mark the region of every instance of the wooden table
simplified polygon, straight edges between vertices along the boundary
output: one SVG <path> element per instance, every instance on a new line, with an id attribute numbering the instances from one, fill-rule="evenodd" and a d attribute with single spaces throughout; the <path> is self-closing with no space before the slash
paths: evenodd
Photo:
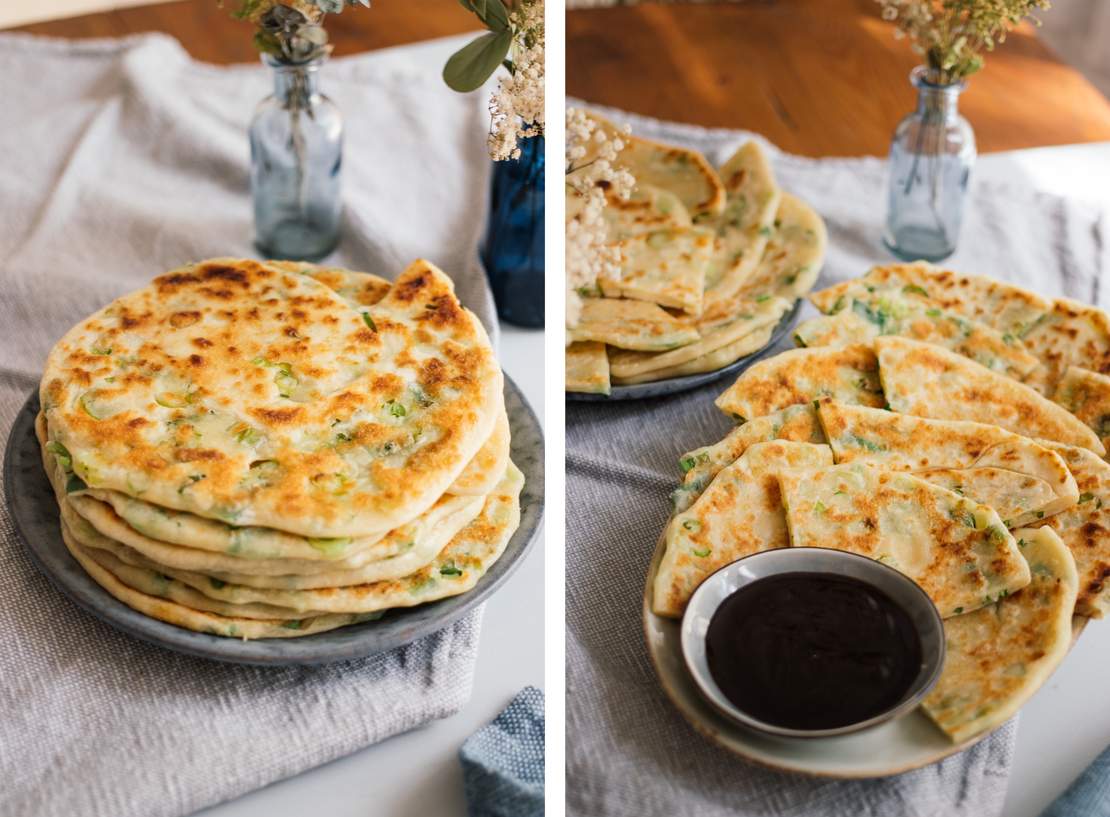
<path id="1" fill-rule="evenodd" d="M 22 26 L 14 30 L 44 35 L 71 38 L 110 37 L 153 31 L 164 32 L 177 38 L 194 58 L 217 64 L 257 61 L 258 55 L 251 43 L 252 27 L 247 23 L 232 19 L 228 11 L 237 5 L 236 0 L 225 0 L 223 9 L 213 0 L 177 0 L 168 2 Z M 455 0 L 374 0 L 372 9 L 352 8 L 339 15 L 329 15 L 326 24 L 336 56 L 479 30 L 482 26 Z"/>
<path id="2" fill-rule="evenodd" d="M 567 95 L 668 120 L 758 131 L 786 151 L 809 156 L 886 154 L 895 124 L 915 105 L 915 94 L 906 77 L 918 60 L 906 40 L 894 40 L 892 26 L 879 18 L 875 0 L 749 0 L 740 4 L 645 5 L 573 11 L 567 14 Z M 1110 102 L 1076 70 L 1058 59 L 1030 28 L 1023 28 L 986 59 L 986 69 L 972 78 L 961 100 L 961 111 L 973 124 L 981 152 L 1070 143 L 1110 140 Z"/>

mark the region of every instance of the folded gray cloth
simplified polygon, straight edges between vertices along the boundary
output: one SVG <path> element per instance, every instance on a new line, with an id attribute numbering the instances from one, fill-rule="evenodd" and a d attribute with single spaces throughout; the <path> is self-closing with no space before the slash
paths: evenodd
<path id="1" fill-rule="evenodd" d="M 172 654 L 116 632 L 68 603 L 36 572 L 13 535 L 8 515 L 0 508 L 0 614 L 6 624 L 0 646 L 0 812 L 5 817 L 177 817 L 289 776 L 457 710 L 470 697 L 481 612 L 437 634 L 385 655 L 329 667 L 264 669 L 224 665 Z M 176 265 L 216 255 L 253 255 L 246 128 L 256 104 L 269 91 L 270 77 L 260 65 L 220 68 L 192 62 L 174 40 L 161 36 L 72 43 L 0 34 L 0 92 L 7 124 L 0 131 L 0 437 L 6 439 L 17 410 L 39 379 L 45 355 L 72 323 Z M 346 119 L 343 240 L 332 262 L 393 277 L 414 258 L 427 257 L 451 274 L 463 299 L 495 333 L 494 311 L 475 250 L 484 219 L 489 163 L 484 147 L 489 118 L 481 95 L 458 95 L 443 86 L 439 69 L 458 43 L 446 42 L 338 60 L 322 69 L 321 88 L 337 101 Z"/>
<path id="2" fill-rule="evenodd" d="M 1110 813 L 1110 746 L 1108 746 L 1070 786 L 1067 790 L 1042 813 L 1040 817 L 1107 817 Z"/>
<path id="3" fill-rule="evenodd" d="M 524 688 L 496 718 L 465 741 L 460 752 L 469 817 L 541 817 L 544 813 L 544 748 L 545 728 L 543 691 L 529 685 Z"/>
<path id="4" fill-rule="evenodd" d="M 641 622 L 641 597 L 651 555 L 670 511 L 668 495 L 680 479 L 678 459 L 685 451 L 721 439 L 732 425 L 711 401 L 730 384 L 728 380 L 677 396 L 633 403 L 567 403 L 567 813 L 584 817 L 646 817 L 675 814 L 699 817 L 734 815 L 843 815 L 847 817 L 991 817 L 1002 809 L 1016 733 L 1014 721 L 971 749 L 925 769 L 875 781 L 830 781 L 778 773 L 747 763 L 693 732 L 664 695 L 647 656 Z M 1110 272 L 1110 235 L 1101 212 L 1028 189 L 1015 180 L 1012 185 L 978 184 L 972 199 L 959 252 L 946 264 L 1019 282 L 1050 295 L 1066 295 L 1104 305 L 1108 296 L 1098 286 L 1100 276 Z M 812 204 L 829 224 L 830 250 L 819 288 L 862 274 L 871 264 L 891 261 L 878 243 L 885 204 L 885 163 L 876 159 L 810 160 L 770 150 L 780 186 Z M 634 133 L 703 150 L 718 165 L 748 136 L 744 134 L 673 125 L 605 110 L 612 118 L 631 122 Z M 807 304 L 802 318 L 815 313 Z"/>

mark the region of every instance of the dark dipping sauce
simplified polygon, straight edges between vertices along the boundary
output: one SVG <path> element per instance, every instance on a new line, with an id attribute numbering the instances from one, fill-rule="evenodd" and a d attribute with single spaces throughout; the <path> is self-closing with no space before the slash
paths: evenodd
<path id="1" fill-rule="evenodd" d="M 903 699 L 922 667 L 921 639 L 909 615 L 885 593 L 857 579 L 817 572 L 794 572 L 760 579 L 733 593 L 721 604 L 711 620 L 706 637 L 708 665 L 713 678 L 726 697 L 742 712 L 766 724 L 801 730 L 833 729 L 859 723 L 889 710 Z"/>

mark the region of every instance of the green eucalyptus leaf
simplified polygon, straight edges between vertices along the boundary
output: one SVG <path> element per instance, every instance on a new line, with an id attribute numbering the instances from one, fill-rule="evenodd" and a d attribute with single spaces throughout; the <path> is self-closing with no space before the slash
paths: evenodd
<path id="1" fill-rule="evenodd" d="M 477 16 L 481 22 L 494 32 L 500 32 L 509 29 L 509 14 L 502 0 L 459 0 L 463 7 Z"/>
<path id="2" fill-rule="evenodd" d="M 443 70 L 443 77 L 447 85 L 456 91 L 465 93 L 476 90 L 483 85 L 500 65 L 508 53 L 512 40 L 512 31 L 507 29 L 503 31 L 487 33 L 465 46 L 449 58 Z"/>

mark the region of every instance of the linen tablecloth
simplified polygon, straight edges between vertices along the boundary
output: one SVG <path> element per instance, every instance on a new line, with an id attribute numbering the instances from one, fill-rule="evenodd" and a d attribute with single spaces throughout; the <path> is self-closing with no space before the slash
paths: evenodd
<path id="1" fill-rule="evenodd" d="M 0 813 L 8 817 L 175 817 L 224 800 L 456 711 L 470 695 L 482 611 L 407 647 L 359 661 L 317 668 L 257 668 L 232 666 L 176 655 L 118 633 L 67 602 L 37 573 L 17 543 L 6 511 L 0 510 Z M 116 297 L 183 263 L 218 255 L 258 256 L 253 248 L 246 129 L 256 104 L 269 92 L 270 77 L 260 65 L 219 68 L 193 62 L 173 39 L 158 35 L 76 43 L 0 34 L 0 97 L 4 107 L 0 152 L 0 438 L 6 439 L 17 410 L 38 382 L 45 355 L 71 325 Z M 334 61 L 322 70 L 321 88 L 339 104 L 346 121 L 343 240 L 329 262 L 393 277 L 413 259 L 425 256 L 453 276 L 463 302 L 477 312 L 496 339 L 495 313 L 476 252 L 486 207 L 489 161 L 484 150 L 489 117 L 481 94 L 457 95 L 439 78 L 443 61 L 463 40 L 427 44 Z"/>
<path id="2" fill-rule="evenodd" d="M 970 750 L 924 769 L 874 781 L 832 781 L 774 772 L 745 762 L 694 733 L 663 694 L 647 656 L 641 624 L 641 597 L 651 554 L 669 514 L 668 494 L 681 479 L 677 461 L 684 451 L 722 439 L 732 423 L 711 402 L 732 382 L 726 380 L 681 395 L 632 403 L 567 403 L 567 813 L 579 817 L 641 817 L 679 813 L 688 817 L 828 815 L 838 817 L 992 817 L 1002 810 L 1017 729 L 1016 719 Z M 1024 284 L 1048 296 L 1063 295 L 1107 307 L 1110 297 L 1099 284 L 1110 268 L 1110 225 L 1100 209 L 1036 191 L 1018 176 L 974 184 L 959 249 L 944 265 Z M 879 243 L 885 209 L 886 162 L 877 158 L 815 160 L 786 155 L 766 143 L 780 186 L 807 201 L 824 217 L 829 229 L 829 250 L 818 288 L 863 274 L 872 264 L 893 260 Z M 633 133 L 702 150 L 719 166 L 750 134 L 678 125 L 600 109 L 611 118 L 632 124 Z M 806 303 L 800 320 L 817 313 Z"/>

